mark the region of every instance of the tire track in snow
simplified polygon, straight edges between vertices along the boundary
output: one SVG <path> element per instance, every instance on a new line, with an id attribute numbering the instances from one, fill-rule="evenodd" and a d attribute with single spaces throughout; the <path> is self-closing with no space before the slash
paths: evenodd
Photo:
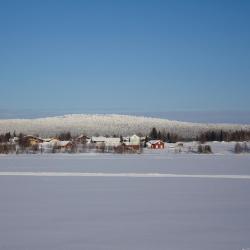
<path id="1" fill-rule="evenodd" d="M 151 173 L 112 173 L 92 172 L 0 172 L 0 176 L 25 176 L 46 177 L 116 177 L 137 178 L 199 178 L 220 179 L 243 179 L 250 180 L 250 175 L 220 175 L 206 174 L 208 175 L 200 174 L 183 174 Z"/>

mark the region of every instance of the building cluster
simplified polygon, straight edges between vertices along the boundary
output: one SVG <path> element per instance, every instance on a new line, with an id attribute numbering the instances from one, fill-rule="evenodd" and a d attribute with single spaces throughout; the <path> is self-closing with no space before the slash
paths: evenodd
<path id="1" fill-rule="evenodd" d="M 89 137 L 85 135 L 81 135 L 74 138 L 70 138 L 70 140 L 61 140 L 57 137 L 47 138 L 43 138 L 36 136 L 30 135 L 26 135 L 22 137 L 24 138 L 14 137 L 10 139 L 10 143 L 16 145 L 17 151 L 28 150 L 33 151 L 38 151 L 47 153 L 66 152 L 88 152 L 92 151 L 99 152 L 106 152 L 129 153 L 140 153 L 145 146 L 152 149 L 164 149 L 164 142 L 160 140 L 147 140 L 147 138 L 134 135 L 126 137 L 118 137 L 96 136 Z"/>

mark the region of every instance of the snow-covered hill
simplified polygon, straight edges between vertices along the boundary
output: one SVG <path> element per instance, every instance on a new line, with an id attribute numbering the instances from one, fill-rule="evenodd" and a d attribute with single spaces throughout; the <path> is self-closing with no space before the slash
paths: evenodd
<path id="1" fill-rule="evenodd" d="M 33 119 L 12 119 L 0 120 L 0 133 L 13 132 L 19 133 L 20 132 L 28 134 L 38 134 L 41 136 L 49 136 L 57 134 L 61 132 L 69 131 L 74 135 L 84 133 L 88 135 L 92 135 L 96 134 L 103 135 L 130 135 L 136 133 L 148 134 L 150 130 L 154 127 L 158 129 L 176 133 L 186 137 L 194 137 L 201 132 L 209 129 L 220 130 L 220 129 L 227 130 L 238 130 L 242 129 L 246 130 L 250 130 L 250 125 L 220 124 L 206 124 L 185 122 L 173 121 L 164 119 L 137 116 L 119 115 L 114 114 L 109 115 L 72 114 L 74 115 L 70 115 Z"/>

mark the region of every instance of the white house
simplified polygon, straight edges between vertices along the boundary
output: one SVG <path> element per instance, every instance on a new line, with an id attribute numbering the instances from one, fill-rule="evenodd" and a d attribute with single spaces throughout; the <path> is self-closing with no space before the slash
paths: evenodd
<path id="1" fill-rule="evenodd" d="M 125 145 L 130 146 L 134 145 L 135 146 L 140 145 L 140 137 L 136 135 L 134 135 L 128 138 L 124 138 L 124 141 Z"/>

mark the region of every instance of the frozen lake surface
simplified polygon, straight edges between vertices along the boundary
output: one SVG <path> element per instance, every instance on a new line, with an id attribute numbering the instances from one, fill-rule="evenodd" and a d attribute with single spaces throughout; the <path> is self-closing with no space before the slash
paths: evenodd
<path id="1" fill-rule="evenodd" d="M 162 152 L 155 152 L 149 151 L 142 155 L 98 155 L 92 154 L 70 155 L 65 154 L 47 155 L 34 155 L 0 156 L 0 245 L 0 249 L 15 250 L 57 249 L 118 250 L 168 250 L 239 250 L 250 247 L 250 179 L 206 178 L 207 175 L 219 176 L 237 175 L 250 176 L 250 154 L 235 155 L 228 153 L 209 155 L 183 154 L 173 154 L 166 151 Z M 189 177 L 145 178 L 132 178 L 128 176 L 118 176 L 122 173 L 147 174 L 151 173 L 185 175 Z M 29 172 L 39 175 L 22 176 L 17 174 Z M 92 173 L 94 176 L 77 176 L 78 173 Z M 60 173 L 76 173 L 72 176 L 61 176 Z M 18 173 L 14 176 L 1 174 L 1 173 Z M 47 173 L 58 173 L 58 176 L 51 176 Z M 195 178 L 191 175 L 202 175 L 202 178 Z M 97 176 L 96 173 L 102 173 L 108 175 Z M 42 172 L 49 176 L 39 176 Z M 113 176 L 108 174 L 118 174 Z"/>

